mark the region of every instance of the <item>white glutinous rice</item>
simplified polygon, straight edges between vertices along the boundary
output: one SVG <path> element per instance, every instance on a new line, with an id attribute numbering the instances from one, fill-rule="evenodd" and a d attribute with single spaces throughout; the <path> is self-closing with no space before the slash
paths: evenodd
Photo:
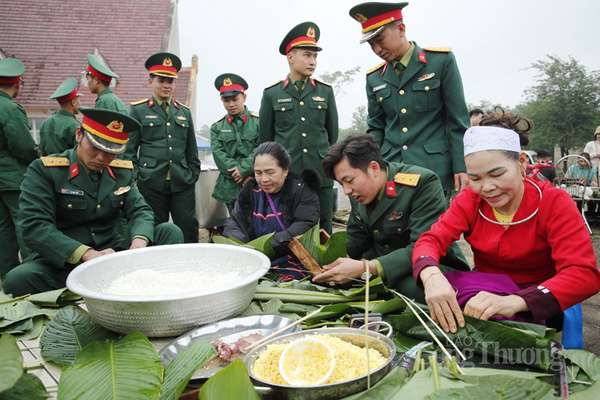
<path id="1" fill-rule="evenodd" d="M 177 295 L 192 292 L 200 294 L 204 292 L 211 292 L 231 287 L 248 271 L 244 269 L 236 270 L 222 270 L 217 273 L 214 268 L 209 268 L 210 271 L 204 270 L 180 270 L 171 272 L 167 271 L 159 271 L 151 269 L 141 269 L 127 273 L 117 278 L 105 287 L 104 291 L 106 294 L 134 296 L 146 296 Z"/>

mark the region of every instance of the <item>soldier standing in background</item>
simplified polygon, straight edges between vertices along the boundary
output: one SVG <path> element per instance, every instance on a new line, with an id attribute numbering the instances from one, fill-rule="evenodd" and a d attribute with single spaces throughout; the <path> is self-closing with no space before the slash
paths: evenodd
<path id="1" fill-rule="evenodd" d="M 77 80 L 72 78 L 68 78 L 60 85 L 50 97 L 50 99 L 54 99 L 60 104 L 60 110 L 56 111 L 51 117 L 44 121 L 40 128 L 40 151 L 42 156 L 60 153 L 75 146 L 75 138 L 76 130 L 80 128 L 80 124 L 76 117 L 80 106 Z"/>
<path id="2" fill-rule="evenodd" d="M 92 54 L 88 54 L 88 64 L 86 71 L 87 84 L 90 92 L 97 95 L 97 98 L 95 104 L 95 108 L 101 108 L 127 114 L 128 112 L 127 108 L 117 95 L 112 92 L 110 85 L 112 79 L 117 79 L 120 77 L 101 61 L 100 58 Z"/>

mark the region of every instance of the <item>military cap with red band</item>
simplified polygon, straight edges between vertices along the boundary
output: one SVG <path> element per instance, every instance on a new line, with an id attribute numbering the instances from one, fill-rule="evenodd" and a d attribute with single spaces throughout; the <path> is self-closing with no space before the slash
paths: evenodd
<path id="1" fill-rule="evenodd" d="M 389 24 L 394 22 L 403 20 L 402 10 L 409 2 L 394 3 L 372 2 L 367 2 L 354 6 L 349 12 L 350 16 L 361 23 L 363 36 L 359 42 L 363 43 L 375 37 Z"/>
<path id="2" fill-rule="evenodd" d="M 233 96 L 240 93 L 244 93 L 248 89 L 248 85 L 246 81 L 240 76 L 236 74 L 230 73 L 225 73 L 218 76 L 215 80 L 214 85 L 216 89 L 220 92 L 221 97 Z"/>
<path id="3" fill-rule="evenodd" d="M 69 101 L 79 96 L 78 89 L 78 81 L 73 78 L 68 78 L 59 86 L 49 98 L 57 100 L 61 104 L 67 103 Z"/>
<path id="4" fill-rule="evenodd" d="M 320 37 L 320 29 L 314 22 L 303 22 L 292 28 L 284 38 L 279 47 L 279 52 L 283 55 L 287 55 L 293 48 L 306 48 L 317 51 L 322 51 L 321 47 L 317 46 L 317 43 Z"/>
<path id="5" fill-rule="evenodd" d="M 177 78 L 177 73 L 181 68 L 181 60 L 175 54 L 164 52 L 160 52 L 162 53 L 157 53 L 151 56 L 146 60 L 145 67 L 151 75 L 155 75 L 160 76 L 171 78 Z"/>
<path id="6" fill-rule="evenodd" d="M 12 85 L 21 82 L 21 77 L 25 71 L 25 67 L 23 63 L 19 60 L 14 58 L 6 58 L 4 59 L 0 59 L 0 85 Z"/>
<path id="7" fill-rule="evenodd" d="M 86 70 L 91 76 L 95 77 L 106 84 L 110 84 L 112 78 L 116 79 L 120 78 L 116 73 L 111 70 L 99 57 L 93 54 L 88 54 L 87 58 L 88 64 Z"/>
<path id="8" fill-rule="evenodd" d="M 134 119 L 124 114 L 115 111 L 98 108 L 85 108 L 80 110 L 83 116 L 81 127 L 93 146 L 103 151 L 113 154 L 120 154 L 125 151 L 129 133 L 140 129 L 141 125 Z"/>

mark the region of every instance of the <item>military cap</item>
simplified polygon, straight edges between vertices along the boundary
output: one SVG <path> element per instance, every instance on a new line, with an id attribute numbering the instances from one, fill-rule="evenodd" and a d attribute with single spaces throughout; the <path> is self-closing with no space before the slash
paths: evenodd
<path id="1" fill-rule="evenodd" d="M 171 78 L 177 78 L 177 73 L 181 68 L 181 60 L 174 54 L 165 52 L 161 52 L 153 55 L 148 58 L 145 63 L 145 68 L 149 71 L 151 75 L 156 75 Z"/>
<path id="2" fill-rule="evenodd" d="M 25 68 L 24 64 L 20 60 L 13 58 L 7 58 L 3 59 L 0 59 L 0 84 L 8 85 L 15 84 L 21 81 L 21 75 L 23 75 Z"/>
<path id="3" fill-rule="evenodd" d="M 97 56 L 93 54 L 88 54 L 87 58 L 88 64 L 86 69 L 88 73 L 102 81 L 109 84 L 112 78 L 116 79 L 120 77 L 115 73 Z"/>
<path id="4" fill-rule="evenodd" d="M 85 108 L 80 110 L 83 116 L 81 127 L 85 132 L 86 136 L 90 141 L 94 147 L 111 154 L 120 154 L 125 151 L 129 132 L 138 130 L 142 127 L 136 120 L 124 114 L 115 111 L 98 108 Z"/>
<path id="5" fill-rule="evenodd" d="M 233 96 L 239 93 L 244 93 L 248 89 L 248 85 L 246 81 L 240 76 L 232 73 L 225 73 L 220 75 L 216 78 L 214 83 L 215 87 L 220 93 L 222 97 Z"/>
<path id="6" fill-rule="evenodd" d="M 282 55 L 286 55 L 294 48 L 308 48 L 317 51 L 323 50 L 317 45 L 317 43 L 320 37 L 320 29 L 314 22 L 303 22 L 291 29 L 280 44 L 279 51 Z"/>
<path id="7" fill-rule="evenodd" d="M 77 80 L 73 78 L 67 78 L 54 92 L 49 98 L 57 100 L 61 105 L 79 96 L 78 89 L 79 84 Z"/>
<path id="8" fill-rule="evenodd" d="M 409 2 L 392 3 L 376 2 L 368 2 L 359 4 L 350 9 L 349 13 L 351 17 L 358 21 L 362 26 L 362 37 L 359 43 L 363 43 L 375 37 L 389 24 L 396 21 L 402 21 L 402 10 Z"/>

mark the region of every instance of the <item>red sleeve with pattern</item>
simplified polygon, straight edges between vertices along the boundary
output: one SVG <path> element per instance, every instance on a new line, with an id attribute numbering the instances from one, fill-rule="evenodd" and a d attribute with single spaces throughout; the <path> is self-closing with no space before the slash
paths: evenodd
<path id="1" fill-rule="evenodd" d="M 412 255 L 413 276 L 418 283 L 421 270 L 428 266 L 439 265 L 439 261 L 445 254 L 448 248 L 454 241 L 458 240 L 463 233 L 469 231 L 471 223 L 476 212 L 479 198 L 472 190 L 468 188 L 464 190 L 453 199 L 448 210 L 440 216 L 437 222 L 432 225 L 429 231 L 422 234 L 415 244 Z"/>

